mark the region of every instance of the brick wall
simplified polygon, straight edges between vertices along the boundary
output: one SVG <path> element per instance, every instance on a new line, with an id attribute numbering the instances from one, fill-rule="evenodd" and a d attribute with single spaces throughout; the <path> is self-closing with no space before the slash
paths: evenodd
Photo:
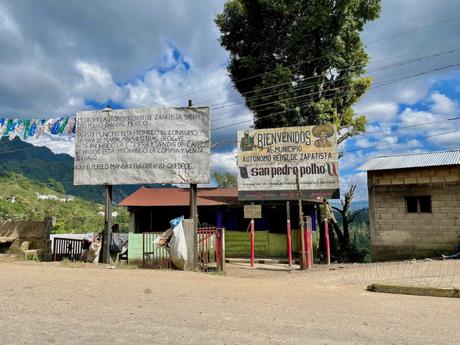
<path id="1" fill-rule="evenodd" d="M 460 240 L 460 166 L 427 168 L 405 169 L 388 171 L 368 172 L 369 201 L 372 251 L 374 260 L 386 260 L 408 258 L 415 258 L 435 256 L 454 251 Z M 421 196 L 430 194 L 432 205 L 432 213 L 406 213 L 405 196 Z"/>

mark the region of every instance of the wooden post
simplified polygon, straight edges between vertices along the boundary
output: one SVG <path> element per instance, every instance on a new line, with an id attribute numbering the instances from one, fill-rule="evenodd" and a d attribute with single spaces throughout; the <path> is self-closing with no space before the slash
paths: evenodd
<path id="1" fill-rule="evenodd" d="M 129 233 L 134 233 L 136 232 L 135 225 L 135 213 L 133 209 L 130 209 L 129 212 L 129 225 L 128 229 Z"/>
<path id="2" fill-rule="evenodd" d="M 297 169 L 296 176 L 296 180 L 298 195 L 299 218 L 300 233 L 301 251 L 301 258 L 300 266 L 301 270 L 306 270 L 306 265 L 305 244 L 305 240 L 304 224 L 303 217 L 302 202 L 302 198 L 300 186 L 299 175 L 298 171 Z"/>
<path id="3" fill-rule="evenodd" d="M 112 185 L 105 185 L 105 224 L 103 240 L 103 263 L 110 264 L 112 263 L 110 252 L 110 246 L 112 234 Z"/>
<path id="4" fill-rule="evenodd" d="M 327 259 L 327 264 L 329 265 L 331 264 L 330 249 L 329 230 L 329 224 L 328 219 L 326 219 L 324 220 L 325 238 L 326 251 Z"/>
<path id="5" fill-rule="evenodd" d="M 288 201 L 286 201 L 286 205 L 287 223 L 287 239 L 288 259 L 288 264 L 291 269 L 292 267 L 292 246 L 291 231 L 290 212 L 290 202 Z"/>
<path id="6" fill-rule="evenodd" d="M 198 238 L 197 233 L 198 220 L 197 203 L 197 184 L 190 184 L 190 217 L 193 221 L 194 252 L 192 265 L 194 270 L 197 268 L 197 242 Z M 193 106 L 192 101 L 193 100 L 189 100 L 188 103 L 188 107 L 192 107 Z"/>

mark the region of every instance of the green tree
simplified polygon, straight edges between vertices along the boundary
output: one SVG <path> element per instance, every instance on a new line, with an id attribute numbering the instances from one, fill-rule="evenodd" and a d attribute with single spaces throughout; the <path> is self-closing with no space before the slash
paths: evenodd
<path id="1" fill-rule="evenodd" d="M 348 128 L 348 133 L 339 138 L 339 143 L 348 137 L 364 131 L 366 123 L 365 116 L 359 116 L 353 111 L 352 107 L 372 84 L 370 78 L 363 77 L 368 60 L 360 35 L 366 22 L 378 18 L 380 10 L 380 0 L 227 0 L 223 13 L 217 15 L 215 21 L 221 32 L 220 42 L 230 53 L 230 61 L 228 70 L 237 90 L 244 96 L 247 105 L 255 114 L 255 128 L 263 128 L 318 124 L 326 122 L 334 123 L 338 129 Z"/>
<path id="2" fill-rule="evenodd" d="M 48 178 L 47 181 L 47 187 L 59 193 L 65 194 L 66 193 L 65 189 L 62 184 L 58 181 L 52 178 Z"/>
<path id="3" fill-rule="evenodd" d="M 232 175 L 232 174 L 227 172 L 222 174 L 215 172 L 213 175 L 219 187 L 224 188 L 237 187 L 237 180 L 236 176 Z"/>

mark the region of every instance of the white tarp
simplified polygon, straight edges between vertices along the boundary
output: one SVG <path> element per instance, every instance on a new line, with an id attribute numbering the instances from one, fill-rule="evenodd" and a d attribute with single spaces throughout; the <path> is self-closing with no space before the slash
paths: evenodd
<path id="1" fill-rule="evenodd" d="M 171 260 L 175 267 L 179 269 L 183 269 L 187 263 L 187 245 L 184 232 L 182 221 L 180 221 L 173 229 L 173 235 L 168 245 L 168 249 Z"/>
<path id="2" fill-rule="evenodd" d="M 168 183 L 210 183 L 210 130 L 209 107 L 186 107 L 184 108 L 154 108 L 113 110 L 109 112 L 97 111 L 77 112 L 76 145 L 74 171 L 74 185 L 81 185 Z"/>

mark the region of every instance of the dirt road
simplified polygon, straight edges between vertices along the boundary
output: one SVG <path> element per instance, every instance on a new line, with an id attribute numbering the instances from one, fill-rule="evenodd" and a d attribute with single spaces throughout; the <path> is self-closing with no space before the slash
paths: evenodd
<path id="1" fill-rule="evenodd" d="M 19 262 L 0 263 L 0 289 L 2 296 L 0 323 L 0 344 L 229 344 L 458 344 L 460 324 L 460 300 L 456 299 L 379 294 L 365 291 L 360 284 L 345 284 L 339 281 L 310 281 L 304 276 L 282 272 L 261 276 L 245 273 L 242 277 L 231 273 L 225 275 L 181 272 L 177 271 L 108 269 L 103 266 L 96 268 L 70 268 L 58 263 L 50 264 Z"/>

